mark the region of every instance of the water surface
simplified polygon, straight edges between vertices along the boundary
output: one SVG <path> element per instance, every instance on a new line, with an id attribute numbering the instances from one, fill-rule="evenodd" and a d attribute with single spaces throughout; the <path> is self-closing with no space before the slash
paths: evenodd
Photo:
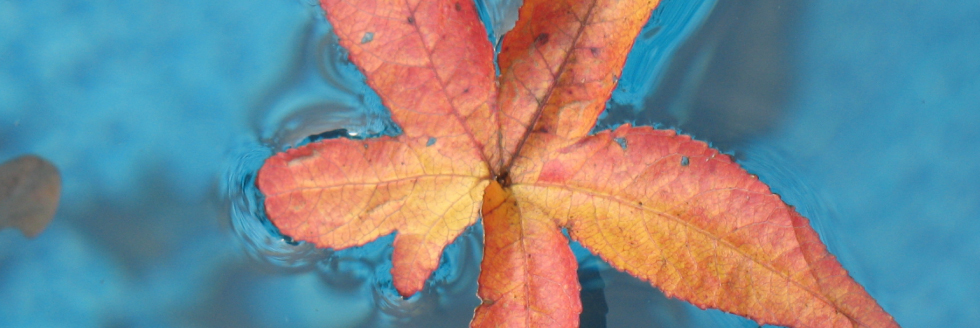
<path id="1" fill-rule="evenodd" d="M 367 137 L 397 132 L 380 103 L 337 47 L 319 8 L 312 1 L 278 0 L 128 2 L 56 0 L 40 6 L 23 0 L 0 0 L 0 162 L 30 152 L 51 160 L 63 178 L 62 204 L 49 228 L 32 240 L 11 229 L 0 231 L 0 326 L 359 327 L 464 327 L 478 301 L 475 294 L 482 231 L 475 226 L 448 249 L 443 264 L 422 294 L 404 301 L 395 295 L 390 280 L 390 236 L 356 250 L 320 250 L 282 237 L 262 218 L 260 196 L 254 189 L 254 172 L 270 154 L 320 137 Z M 912 1 L 843 4 L 827 1 L 790 4 L 771 0 L 745 5 L 700 1 L 666 0 L 644 30 L 600 128 L 631 122 L 675 128 L 723 148 L 809 218 L 844 265 L 905 327 L 968 326 L 980 320 L 980 282 L 976 260 L 980 254 L 980 95 L 980 6 L 965 2 L 931 6 Z M 751 327 L 749 321 L 665 298 L 649 285 L 616 271 L 579 248 L 586 326 Z M 509 28 L 517 0 L 479 2 L 494 40 Z"/>

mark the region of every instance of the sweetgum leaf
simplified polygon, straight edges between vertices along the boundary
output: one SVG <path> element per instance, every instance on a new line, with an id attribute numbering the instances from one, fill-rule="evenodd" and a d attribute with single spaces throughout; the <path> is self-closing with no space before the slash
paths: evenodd
<path id="1" fill-rule="evenodd" d="M 486 246 L 479 281 L 480 306 L 475 311 L 472 327 L 576 327 L 581 309 L 575 261 L 562 230 L 613 265 L 699 307 L 717 308 L 765 323 L 801 327 L 889 327 L 897 325 L 827 251 L 807 221 L 758 180 L 706 144 L 668 131 L 628 126 L 588 136 L 616 83 L 631 44 L 658 1 L 525 0 L 514 30 L 504 37 L 500 58 L 501 76 L 495 80 L 491 47 L 471 2 L 458 0 L 416 1 L 321 1 L 343 45 L 404 131 L 403 135 L 368 140 L 328 139 L 270 157 L 260 170 L 257 185 L 266 196 L 265 207 L 270 219 L 283 233 L 321 247 L 342 248 L 360 245 L 396 231 L 392 272 L 397 290 L 406 297 L 420 290 L 438 263 L 443 248 L 483 214 Z"/>

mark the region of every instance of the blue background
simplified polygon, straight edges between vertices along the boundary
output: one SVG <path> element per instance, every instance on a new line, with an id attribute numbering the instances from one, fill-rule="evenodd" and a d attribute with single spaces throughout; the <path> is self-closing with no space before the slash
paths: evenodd
<path id="1" fill-rule="evenodd" d="M 0 161 L 31 152 L 53 161 L 63 175 L 62 203 L 52 224 L 37 239 L 27 239 L 14 229 L 0 230 L 0 326 L 152 327 L 465 326 L 474 308 L 480 232 L 477 226 L 447 250 L 448 257 L 423 294 L 404 301 L 393 295 L 388 274 L 386 239 L 360 249 L 335 253 L 287 243 L 261 224 L 251 175 L 265 157 L 310 135 L 339 128 L 367 136 L 392 130 L 382 107 L 334 45 L 317 3 L 303 0 L 47 1 L 0 0 Z M 707 139 L 711 126 L 685 129 L 685 122 L 711 119 L 694 112 L 667 124 L 719 145 L 811 219 L 828 245 L 854 277 L 905 327 L 967 327 L 980 320 L 980 107 L 980 4 L 959 0 L 936 5 L 914 1 L 811 1 L 797 4 L 785 24 L 785 95 L 775 106 L 778 112 L 763 131 L 730 141 Z M 659 109 L 645 101 L 670 83 L 668 68 L 683 60 L 670 55 L 703 24 L 711 23 L 714 1 L 665 1 L 657 16 L 659 33 L 644 39 L 632 54 L 616 101 L 619 109 L 602 122 L 611 125 L 640 118 Z M 615 271 L 580 251 L 583 269 L 599 273 L 584 284 L 608 304 L 608 327 L 655 323 L 670 326 L 751 326 L 751 322 L 715 311 L 703 311 L 663 297 L 650 286 Z M 485 14 L 496 36 L 506 30 L 516 0 L 485 3 Z M 734 21 L 754 19 L 747 12 L 734 12 Z"/>

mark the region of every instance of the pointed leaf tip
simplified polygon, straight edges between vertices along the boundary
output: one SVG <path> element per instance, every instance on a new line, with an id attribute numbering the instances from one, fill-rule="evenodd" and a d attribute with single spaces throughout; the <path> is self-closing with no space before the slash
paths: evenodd
<path id="1" fill-rule="evenodd" d="M 475 312 L 471 327 L 576 327 L 581 310 L 580 291 L 576 273 L 577 262 L 568 245 L 568 241 L 555 221 L 541 214 L 537 209 L 520 204 L 512 194 L 496 182 L 491 182 L 484 194 L 484 211 L 485 249 L 481 269 L 478 294 L 482 302 Z"/>
<path id="2" fill-rule="evenodd" d="M 625 125 L 614 131 L 606 131 L 564 148 L 545 153 L 532 161 L 545 163 L 514 175 L 514 197 L 541 210 L 546 217 L 563 218 L 571 236 L 614 266 L 650 282 L 669 296 L 683 299 L 703 308 L 710 307 L 749 317 L 760 323 L 798 327 L 895 327 L 895 322 L 846 272 L 821 243 L 807 221 L 758 180 L 743 170 L 728 157 L 700 142 L 672 132 Z M 618 138 L 624 139 L 628 147 L 622 147 Z"/>

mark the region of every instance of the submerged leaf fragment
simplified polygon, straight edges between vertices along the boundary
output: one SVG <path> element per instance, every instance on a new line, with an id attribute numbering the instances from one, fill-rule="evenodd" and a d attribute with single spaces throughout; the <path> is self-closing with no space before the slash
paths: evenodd
<path id="1" fill-rule="evenodd" d="M 56 167 L 48 161 L 35 155 L 26 155 L 3 163 L 0 167 L 0 229 L 11 227 L 19 229 L 25 236 L 33 238 L 43 231 L 55 215 L 60 197 L 61 183 L 61 177 Z"/>

